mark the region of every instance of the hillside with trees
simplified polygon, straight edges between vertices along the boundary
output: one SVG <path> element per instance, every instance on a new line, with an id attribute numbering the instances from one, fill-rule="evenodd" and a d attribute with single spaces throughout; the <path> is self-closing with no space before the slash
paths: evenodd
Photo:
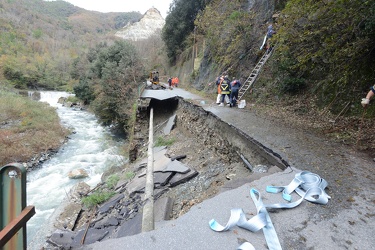
<path id="1" fill-rule="evenodd" d="M 358 0 L 328 1 L 270 0 L 264 1 L 174 0 L 161 35 L 163 42 L 156 36 L 148 41 L 132 43 L 114 37 L 115 30 L 128 23 L 137 21 L 143 16 L 139 13 L 102 13 L 83 10 L 63 1 L 21 0 L 12 0 L 0 2 L 0 31 L 0 83 L 24 89 L 46 89 L 75 91 L 78 97 L 91 106 L 104 124 L 118 124 L 127 129 L 138 86 L 145 78 L 149 69 L 158 68 L 164 75 L 177 75 L 185 87 L 193 87 L 205 95 L 215 95 L 215 88 L 210 85 L 219 74 L 225 73 L 244 81 L 264 52 L 259 49 L 269 24 L 273 23 L 276 33 L 271 40 L 273 53 L 254 87 L 245 97 L 248 101 L 270 107 L 282 107 L 300 117 L 323 118 L 336 122 L 338 116 L 344 122 L 340 127 L 358 131 L 359 125 L 371 130 L 375 109 L 371 104 L 364 112 L 359 101 L 374 83 L 375 9 L 375 2 Z"/>
<path id="2" fill-rule="evenodd" d="M 0 21 L 1 34 L 0 39 L 0 81 L 2 85 L 12 86 L 17 89 L 75 91 L 78 97 L 82 99 L 87 105 L 91 103 L 92 110 L 96 113 L 103 124 L 116 124 L 121 127 L 125 126 L 133 109 L 134 100 L 137 96 L 138 86 L 137 82 L 141 82 L 140 77 L 146 74 L 138 53 L 132 45 L 119 38 L 115 37 L 114 33 L 120 28 L 130 23 L 138 21 L 142 16 L 139 12 L 121 13 L 103 13 L 84 10 L 64 1 L 20 0 L 4 1 L 0 5 L 1 16 Z"/>
<path id="3" fill-rule="evenodd" d="M 334 111 L 339 111 L 347 102 L 358 103 L 358 96 L 362 96 L 374 82 L 375 76 L 375 62 L 374 58 L 375 36 L 375 3 L 367 1 L 294 1 L 256 1 L 252 4 L 245 0 L 225 2 L 219 0 L 205 1 L 194 9 L 187 6 L 189 1 L 183 1 L 186 6 L 180 1 L 175 1 L 175 7 L 167 18 L 163 37 L 167 47 L 169 57 L 172 61 L 186 51 L 193 48 L 190 36 L 195 28 L 195 44 L 205 43 L 205 47 L 200 52 L 206 64 L 202 65 L 194 82 L 199 85 L 201 80 L 200 75 L 205 74 L 205 69 L 212 66 L 216 74 L 225 71 L 230 75 L 246 78 L 262 52 L 259 48 L 265 35 L 268 24 L 273 23 L 277 33 L 272 40 L 275 51 L 272 59 L 273 63 L 272 74 L 277 76 L 272 83 L 275 93 L 288 95 L 309 94 L 316 95 L 319 106 L 323 108 L 333 101 L 337 101 Z M 183 32 L 176 32 L 172 34 L 170 30 L 178 31 L 183 28 Z M 176 23 L 177 15 L 181 21 Z M 179 13 L 190 13 L 185 16 Z M 194 18 L 195 24 L 189 19 Z M 356 113 L 358 109 L 352 109 Z"/>
<path id="4" fill-rule="evenodd" d="M 0 41 L 0 80 L 17 88 L 67 90 L 71 90 L 76 82 L 73 72 L 75 59 L 86 53 L 100 42 L 113 42 L 114 38 L 112 34 L 118 28 L 124 26 L 129 22 L 138 21 L 142 15 L 136 12 L 128 13 L 101 13 L 84 10 L 64 1 L 20 0 L 12 0 L 0 2 L 0 28 L 1 32 Z"/>
<path id="5" fill-rule="evenodd" d="M 361 100 L 375 83 L 375 62 L 374 57 L 375 49 L 375 2 L 367 1 L 314 1 L 284 0 L 254 1 L 250 2 L 245 0 L 231 1 L 212 0 L 204 2 L 200 9 L 196 9 L 189 15 L 195 17 L 194 26 L 190 26 L 190 33 L 184 35 L 184 42 L 172 53 L 168 53 L 170 61 L 177 59 L 174 69 L 178 74 L 187 76 L 182 82 L 190 82 L 196 89 L 214 95 L 216 90 L 211 84 L 218 75 L 225 73 L 245 81 L 264 52 L 259 49 L 269 24 L 273 24 L 276 33 L 271 40 L 273 53 L 251 91 L 247 92 L 244 98 L 249 102 L 265 107 L 273 115 L 291 119 L 294 124 L 299 120 L 318 128 L 344 143 L 354 144 L 360 135 L 359 130 L 366 130 L 362 134 L 365 149 L 374 149 L 373 143 L 375 106 L 371 104 L 365 111 L 360 104 Z M 184 26 L 168 19 L 164 31 L 169 34 L 168 40 L 164 39 L 167 46 L 181 39 L 180 33 L 172 34 L 167 30 L 176 30 Z M 170 14 L 188 12 L 188 8 L 176 1 Z M 190 18 L 185 18 L 185 25 L 190 24 Z"/>

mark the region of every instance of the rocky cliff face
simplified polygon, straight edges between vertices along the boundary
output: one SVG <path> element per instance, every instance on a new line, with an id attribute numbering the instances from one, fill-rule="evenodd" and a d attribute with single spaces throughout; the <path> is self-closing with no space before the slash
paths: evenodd
<path id="1" fill-rule="evenodd" d="M 154 8 L 150 8 L 144 15 L 139 22 L 133 23 L 134 24 L 129 24 L 124 27 L 119 31 L 115 33 L 115 35 L 124 39 L 128 40 L 137 41 L 147 39 L 162 29 L 165 23 L 165 21 L 158 10 Z"/>

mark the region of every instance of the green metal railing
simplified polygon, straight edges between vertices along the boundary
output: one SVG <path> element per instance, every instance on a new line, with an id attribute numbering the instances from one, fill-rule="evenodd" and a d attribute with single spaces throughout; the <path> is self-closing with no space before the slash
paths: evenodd
<path id="1" fill-rule="evenodd" d="M 20 163 L 11 163 L 0 168 L 0 243 L 0 249 L 3 250 L 26 249 L 27 244 L 26 231 L 26 223 L 35 213 L 35 206 L 26 206 L 26 170 Z"/>

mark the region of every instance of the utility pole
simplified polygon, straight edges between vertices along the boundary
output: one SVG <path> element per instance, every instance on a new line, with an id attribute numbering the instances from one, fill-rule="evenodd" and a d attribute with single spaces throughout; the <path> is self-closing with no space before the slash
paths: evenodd
<path id="1" fill-rule="evenodd" d="M 192 71 L 194 74 L 194 70 L 195 64 L 194 66 L 195 56 L 195 47 L 196 31 L 196 26 L 194 27 L 193 38 L 192 53 Z"/>
<path id="2" fill-rule="evenodd" d="M 142 232 L 146 232 L 154 230 L 154 197 L 153 195 L 154 191 L 153 168 L 154 170 L 153 143 L 153 108 L 150 109 L 149 134 L 148 157 L 147 170 L 146 175 L 145 196 L 144 200 L 145 204 L 143 208 L 142 228 Z"/>

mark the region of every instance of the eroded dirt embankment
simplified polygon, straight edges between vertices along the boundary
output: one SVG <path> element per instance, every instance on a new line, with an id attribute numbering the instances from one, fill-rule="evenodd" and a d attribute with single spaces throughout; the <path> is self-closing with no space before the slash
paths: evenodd
<path id="1" fill-rule="evenodd" d="M 135 130 L 133 148 L 133 162 L 123 168 L 117 168 L 118 175 L 123 175 L 124 171 L 133 171 L 136 179 L 144 169 L 144 164 L 139 164 L 147 158 L 149 122 L 149 109 L 153 108 L 154 142 L 161 138 L 165 141 L 174 141 L 167 148 L 166 157 L 184 156 L 179 160 L 189 168 L 199 172 L 194 178 L 188 179 L 178 185 L 164 186 L 155 191 L 156 195 L 154 199 L 169 198 L 171 205 L 165 212 L 165 219 L 174 219 L 187 212 L 194 205 L 214 196 L 222 191 L 237 187 L 260 177 L 285 168 L 289 165 L 271 150 L 266 148 L 240 130 L 225 122 L 212 113 L 189 101 L 177 98 L 164 101 L 151 100 L 148 109 L 139 110 Z M 117 194 L 109 201 L 99 205 L 97 209 L 90 211 L 84 208 L 80 209 L 79 216 L 71 216 L 71 211 L 63 211 L 69 218 L 59 218 L 60 225 L 69 224 L 66 220 L 70 218 L 77 218 L 71 227 L 74 232 L 66 231 L 62 228 L 50 237 L 49 243 L 55 246 L 62 244 L 68 249 L 82 239 L 81 233 L 87 231 L 86 239 L 89 244 L 98 240 L 102 241 L 111 238 L 117 238 L 140 233 L 140 230 L 129 230 L 129 224 L 133 228 L 141 229 L 140 220 L 143 204 L 142 193 L 130 192 L 132 180 L 120 180 L 117 184 L 115 190 Z M 171 116 L 175 116 L 174 124 L 167 134 L 165 128 Z M 102 179 L 116 172 L 115 168 L 103 174 Z"/>
<path id="2" fill-rule="evenodd" d="M 198 171 L 199 175 L 191 180 L 169 190 L 164 196 L 170 196 L 174 201 L 172 218 L 175 218 L 189 210 L 191 206 L 215 195 L 230 182 L 242 183 L 251 180 L 253 173 L 248 167 L 256 169 L 275 166 L 279 169 L 284 169 L 289 165 L 281 157 L 232 125 L 222 121 L 215 115 L 190 101 L 179 98 L 163 101 L 151 100 L 150 105 L 154 112 L 154 121 L 155 133 L 154 138 L 161 137 L 167 140 L 174 140 L 173 144 L 168 147 L 168 154 L 172 157 L 178 155 L 187 155 L 181 162 Z M 148 111 L 139 112 L 136 136 L 138 140 L 138 158 L 145 157 L 147 148 L 140 145 L 146 145 L 148 129 Z M 176 113 L 176 120 L 175 125 L 168 135 L 164 135 L 161 128 L 168 118 Z"/>

